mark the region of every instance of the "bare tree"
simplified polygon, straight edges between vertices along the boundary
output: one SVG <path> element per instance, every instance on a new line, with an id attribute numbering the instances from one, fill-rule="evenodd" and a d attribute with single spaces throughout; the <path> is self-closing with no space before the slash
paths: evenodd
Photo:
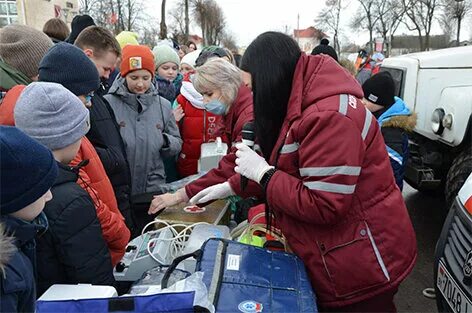
<path id="1" fill-rule="evenodd" d="M 99 0 L 81 0 L 79 1 L 80 13 L 83 14 L 89 14 L 89 12 L 94 10 L 97 7 Z"/>
<path id="2" fill-rule="evenodd" d="M 189 39 L 189 29 L 190 25 L 189 14 L 189 0 L 184 0 L 184 6 L 185 24 L 185 33 L 184 33 L 186 38 L 185 39 L 186 43 Z"/>
<path id="3" fill-rule="evenodd" d="M 374 13 L 378 18 L 378 22 L 375 28 L 378 33 L 382 35 L 384 41 L 387 45 L 387 56 L 389 56 L 391 52 L 391 44 L 393 40 L 393 37 L 396 32 L 401 24 L 405 14 L 407 8 L 403 6 L 400 0 L 376 0 L 374 4 Z"/>
<path id="4" fill-rule="evenodd" d="M 342 5 L 342 0 L 325 0 L 325 8 L 320 12 L 315 20 L 316 25 L 318 29 L 322 29 L 333 33 L 333 40 L 334 48 L 339 55 L 340 51 L 339 37 L 340 31 L 340 23 L 341 11 L 344 9 Z"/>
<path id="5" fill-rule="evenodd" d="M 472 1 L 468 0 L 464 0 L 460 1 L 456 0 L 444 0 L 443 7 L 444 7 L 442 15 L 443 22 L 450 21 L 456 21 L 455 30 L 456 28 L 456 45 L 459 46 L 460 44 L 460 36 L 462 24 L 463 21 L 472 10 Z"/>
<path id="6" fill-rule="evenodd" d="M 430 46 L 430 36 L 431 30 L 435 17 L 437 14 L 437 10 L 440 4 L 440 0 L 401 0 L 403 6 L 406 10 L 405 11 L 408 20 L 404 22 L 404 23 L 410 31 L 417 31 L 419 39 L 420 45 L 422 51 L 429 50 Z"/>
<path id="7" fill-rule="evenodd" d="M 351 22 L 351 28 L 359 30 L 359 29 L 364 30 L 368 30 L 369 34 L 369 46 L 371 53 L 373 50 L 373 34 L 376 25 L 378 21 L 378 16 L 374 15 L 375 4 L 376 0 L 358 0 L 360 6 L 357 12 L 355 18 Z"/>
<path id="8" fill-rule="evenodd" d="M 236 41 L 233 34 L 228 32 L 224 32 L 221 39 L 221 45 L 226 48 L 232 51 L 238 51 L 238 47 L 237 46 Z"/>
<path id="9" fill-rule="evenodd" d="M 453 21 L 445 10 L 444 9 L 438 17 L 438 21 L 443 33 L 446 37 L 449 43 L 452 39 L 454 35 L 455 31 L 455 27 Z"/>
<path id="10" fill-rule="evenodd" d="M 179 42 L 179 43 L 183 43 L 187 41 L 188 36 L 185 34 L 186 30 L 185 17 L 185 9 L 183 3 L 179 2 L 173 8 L 169 13 L 171 20 L 169 28 L 173 38 Z"/>
<path id="11" fill-rule="evenodd" d="M 161 39 L 165 39 L 167 38 L 167 34 L 166 15 L 166 0 L 161 0 L 161 16 L 160 29 L 159 38 Z"/>
<path id="12" fill-rule="evenodd" d="M 195 20 L 198 25 L 202 31 L 202 35 L 205 45 L 218 45 L 222 39 L 225 22 L 224 14 L 220 6 L 213 0 L 195 0 L 193 7 L 193 12 Z"/>

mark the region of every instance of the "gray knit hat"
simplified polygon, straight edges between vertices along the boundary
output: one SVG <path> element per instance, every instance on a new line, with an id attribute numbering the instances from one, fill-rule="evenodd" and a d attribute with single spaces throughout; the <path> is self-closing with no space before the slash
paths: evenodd
<path id="1" fill-rule="evenodd" d="M 89 116 L 89 112 L 79 98 L 72 93 L 60 84 L 43 82 L 34 82 L 26 87 L 19 98 L 15 107 L 14 112 L 15 123 L 18 128 L 47 147 L 52 150 L 56 150 L 64 148 L 76 142 L 87 133 L 90 127 Z"/>
<path id="2" fill-rule="evenodd" d="M 12 24 L 0 29 L 0 58 L 6 63 L 17 70 L 21 72 L 30 78 L 32 78 L 38 75 L 38 68 L 41 60 L 53 43 L 47 35 L 40 31 L 28 26 Z"/>

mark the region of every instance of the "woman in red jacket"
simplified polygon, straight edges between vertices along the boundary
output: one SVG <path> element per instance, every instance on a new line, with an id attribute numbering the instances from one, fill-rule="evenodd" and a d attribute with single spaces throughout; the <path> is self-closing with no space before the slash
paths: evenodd
<path id="1" fill-rule="evenodd" d="M 242 59 L 243 81 L 253 90 L 254 98 L 256 133 L 263 154 L 263 158 L 243 144 L 237 144 L 236 172 L 259 184 L 263 190 L 270 210 L 274 215 L 292 250 L 303 260 L 309 274 L 321 311 L 350 312 L 395 312 L 394 297 L 399 285 L 412 270 L 416 259 L 416 245 L 415 234 L 406 208 L 391 171 L 389 160 L 378 124 L 362 103 L 363 92 L 358 83 L 328 55 L 307 56 L 301 52 L 296 42 L 285 34 L 270 32 L 258 36 L 249 46 Z M 218 194 L 210 191 L 202 202 L 218 198 Z"/>
<path id="2" fill-rule="evenodd" d="M 197 91 L 203 95 L 203 102 L 206 110 L 216 115 L 222 116 L 223 135 L 231 145 L 241 140 L 241 132 L 244 125 L 253 120 L 253 107 L 251 91 L 241 82 L 241 73 L 239 69 L 224 59 L 214 59 L 197 68 L 193 82 Z M 230 151 L 220 162 L 218 166 L 199 179 L 187 185 L 173 194 L 168 193 L 163 195 L 156 196 L 152 202 L 148 214 L 153 214 L 164 208 L 186 202 L 198 194 L 203 198 L 202 190 L 212 190 L 217 193 L 221 199 L 239 192 L 240 176 L 234 172 L 235 149 L 233 146 Z M 248 185 L 247 190 L 258 188 L 256 183 Z M 235 187 L 227 188 L 231 182 Z"/>

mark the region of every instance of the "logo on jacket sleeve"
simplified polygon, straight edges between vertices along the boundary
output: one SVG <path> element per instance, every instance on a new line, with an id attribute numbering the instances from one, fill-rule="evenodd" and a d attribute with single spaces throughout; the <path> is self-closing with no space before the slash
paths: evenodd
<path id="1" fill-rule="evenodd" d="M 252 300 L 248 300 L 239 304 L 238 307 L 239 310 L 244 313 L 258 313 L 263 311 L 263 305 L 260 303 L 256 302 Z"/>

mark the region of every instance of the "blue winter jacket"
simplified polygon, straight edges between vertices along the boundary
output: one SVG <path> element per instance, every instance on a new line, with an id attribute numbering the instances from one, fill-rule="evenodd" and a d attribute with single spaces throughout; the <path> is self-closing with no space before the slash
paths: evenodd
<path id="1" fill-rule="evenodd" d="M 397 185 L 402 191 L 403 185 L 403 179 L 407 162 L 409 157 L 408 137 L 408 133 L 412 131 L 416 124 L 416 114 L 413 113 L 413 115 L 401 98 L 395 97 L 396 102 L 384 112 L 377 119 L 381 129 L 384 139 Z"/>
<path id="2" fill-rule="evenodd" d="M 0 275 L 1 286 L 0 305 L 0 312 L 35 312 L 36 290 L 36 245 L 35 238 L 38 233 L 44 232 L 47 228 L 47 220 L 43 212 L 37 219 L 41 223 L 31 223 L 9 216 L 2 216 L 1 220 L 2 226 L 0 229 Z"/>

